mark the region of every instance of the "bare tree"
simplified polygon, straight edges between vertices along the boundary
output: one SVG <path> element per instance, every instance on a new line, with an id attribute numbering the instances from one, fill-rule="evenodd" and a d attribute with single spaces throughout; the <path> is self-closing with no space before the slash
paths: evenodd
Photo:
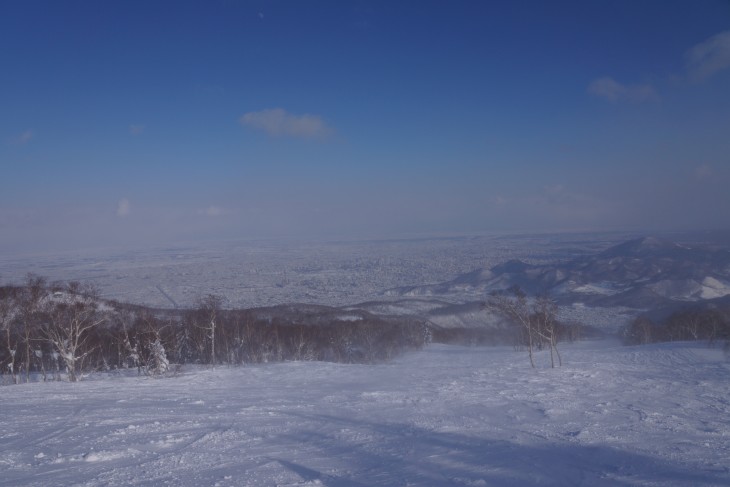
<path id="1" fill-rule="evenodd" d="M 78 380 L 77 372 L 82 370 L 85 358 L 94 350 L 87 346 L 90 331 L 105 320 L 97 312 L 97 303 L 93 293 L 79 293 L 79 287 L 75 284 L 69 284 L 68 293 L 63 301 L 56 303 L 50 314 L 50 321 L 43 329 L 44 335 L 57 352 L 64 363 L 69 381 L 74 382 Z"/>
<path id="2" fill-rule="evenodd" d="M 308 333 L 308 328 L 303 325 L 298 325 L 288 337 L 290 352 L 294 360 L 299 361 L 313 360 L 312 340 Z"/>
<path id="3" fill-rule="evenodd" d="M 654 331 L 656 327 L 652 321 L 647 316 L 639 316 L 632 321 L 623 331 L 623 338 L 626 343 L 632 345 L 639 345 L 649 343 L 655 340 L 655 335 Z"/>
<path id="4" fill-rule="evenodd" d="M 373 363 L 376 361 L 378 350 L 378 340 L 380 337 L 378 327 L 372 323 L 366 322 L 360 325 L 357 330 L 359 333 L 358 340 L 362 345 L 364 356 L 364 360 L 368 363 Z"/>
<path id="5" fill-rule="evenodd" d="M 485 305 L 485 307 L 502 315 L 519 327 L 519 335 L 526 344 L 528 349 L 529 358 L 532 368 L 535 368 L 533 353 L 533 348 L 537 339 L 533 324 L 530 307 L 527 302 L 527 298 L 525 294 L 519 287 L 515 286 L 508 290 L 508 294 L 495 292 L 490 295 Z"/>
<path id="6" fill-rule="evenodd" d="M 0 329 L 2 332 L 8 356 L 8 362 L 5 366 L 12 376 L 13 383 L 17 384 L 19 380 L 15 364 L 18 347 L 18 341 L 13 329 L 13 324 L 16 312 L 15 289 L 11 288 L 5 288 L 0 290 Z"/>
<path id="7" fill-rule="evenodd" d="M 555 368 L 554 352 L 557 357 L 559 365 L 562 365 L 561 357 L 557 347 L 557 343 L 558 339 L 557 334 L 557 306 L 554 301 L 542 295 L 536 299 L 533 305 L 533 311 L 531 318 L 533 321 L 533 328 L 540 339 L 547 343 L 550 348 L 551 367 Z"/>
<path id="8" fill-rule="evenodd" d="M 43 297 L 47 295 L 45 278 L 29 273 L 26 277 L 26 282 L 19 298 L 19 308 L 22 325 L 22 337 L 24 348 L 24 362 L 25 376 L 26 384 L 30 379 L 30 375 L 31 363 L 33 355 L 32 350 L 32 343 L 37 338 L 38 324 L 38 317 L 41 307 Z"/>
<path id="9" fill-rule="evenodd" d="M 519 287 L 515 286 L 509 289 L 507 293 L 499 292 L 491 293 L 484 306 L 502 315 L 519 328 L 518 337 L 519 342 L 527 346 L 531 366 L 535 368 L 534 356 L 533 352 L 535 348 L 542 349 L 547 346 L 550 350 L 551 367 L 555 367 L 557 357 L 557 364 L 562 366 L 562 359 L 557 347 L 559 336 L 559 324 L 557 318 L 557 306 L 555 302 L 546 296 L 540 296 L 529 303 L 526 295 Z"/>
<path id="10" fill-rule="evenodd" d="M 199 301 L 198 309 L 201 322 L 195 325 L 204 330 L 210 343 L 210 363 L 215 369 L 216 357 L 216 350 L 215 352 L 217 318 L 222 305 L 222 299 L 219 295 L 208 294 Z"/>

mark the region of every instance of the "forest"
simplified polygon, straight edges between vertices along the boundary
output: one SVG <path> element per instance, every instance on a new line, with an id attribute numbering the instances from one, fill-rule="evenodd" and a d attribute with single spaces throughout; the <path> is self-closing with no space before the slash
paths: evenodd
<path id="1" fill-rule="evenodd" d="M 622 337 L 625 344 L 636 345 L 659 342 L 705 340 L 711 345 L 718 343 L 724 343 L 725 349 L 730 351 L 730 307 L 713 305 L 691 305 L 677 310 L 660 319 L 654 319 L 647 315 L 643 315 L 638 317 L 622 330 Z"/>
<path id="2" fill-rule="evenodd" d="M 48 284 L 43 277 L 29 275 L 23 286 L 0 286 L 0 361 L 4 383 L 30 382 L 32 375 L 44 380 L 59 380 L 63 377 L 76 382 L 84 372 L 135 368 L 140 374 L 159 375 L 174 373 L 182 364 L 235 365 L 295 360 L 349 363 L 373 363 L 390 359 L 403 351 L 420 348 L 431 339 L 430 329 L 421 321 L 407 317 L 380 317 L 361 311 L 344 314 L 336 308 L 308 305 L 247 309 L 223 309 L 221 297 L 213 295 L 203 296 L 195 308 L 183 310 L 156 309 L 101 299 L 94 288 L 77 282 Z"/>
<path id="3" fill-rule="evenodd" d="M 375 315 L 364 310 L 300 304 L 244 309 L 227 309 L 221 297 L 211 294 L 200 297 L 195 307 L 188 309 L 160 309 L 103 299 L 94 287 L 76 282 L 50 283 L 43 277 L 29 274 L 22 285 L 0 285 L 0 383 L 7 384 L 35 381 L 61 380 L 78 381 L 84 373 L 129 369 L 145 375 L 160 376 L 176 374 L 185 363 L 214 366 L 291 361 L 322 361 L 366 364 L 387 361 L 406 351 L 419 349 L 431 342 L 468 345 L 512 345 L 517 350 L 527 351 L 531 366 L 535 367 L 534 351 L 549 350 L 550 367 L 563 365 L 558 343 L 594 336 L 596 332 L 589 326 L 559 322 L 557 318 L 557 305 L 547 297 L 528 298 L 519 288 L 493 293 L 484 302 L 484 308 L 502 316 L 504 326 L 476 328 L 440 328 L 419 317 L 402 315 L 392 316 Z M 730 344 L 730 311 L 725 308 L 680 308 L 660 322 L 639 316 L 620 332 L 624 343 L 630 345 L 661 341 L 702 340 Z"/>

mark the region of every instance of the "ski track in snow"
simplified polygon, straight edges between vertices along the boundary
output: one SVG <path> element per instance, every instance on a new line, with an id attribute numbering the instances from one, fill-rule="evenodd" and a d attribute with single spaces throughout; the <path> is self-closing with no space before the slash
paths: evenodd
<path id="1" fill-rule="evenodd" d="M 434 345 L 387 364 L 369 366 L 295 362 L 215 369 L 187 369 L 181 376 L 163 379 L 95 376 L 79 383 L 35 383 L 0 388 L 0 485 L 27 486 L 169 485 L 174 486 L 487 486 L 491 485 L 682 486 L 730 485 L 730 366 L 720 350 L 701 344 L 678 343 L 626 348 L 610 341 L 592 341 L 562 346 L 563 368 L 530 370 L 526 354 L 507 348 L 475 348 Z M 536 357 L 541 368 L 550 362 L 542 351 Z"/>

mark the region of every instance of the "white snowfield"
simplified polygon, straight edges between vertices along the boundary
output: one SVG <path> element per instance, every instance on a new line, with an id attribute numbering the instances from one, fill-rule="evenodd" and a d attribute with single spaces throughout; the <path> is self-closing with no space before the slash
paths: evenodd
<path id="1" fill-rule="evenodd" d="M 77 383 L 35 383 L 0 388 L 0 485 L 15 486 L 357 486 L 649 486 L 730 486 L 730 366 L 720 349 L 710 349 L 703 343 L 678 343 L 626 348 L 610 341 L 594 341 L 562 346 L 564 367 L 549 370 L 547 356 L 538 353 L 539 370 L 531 370 L 526 354 L 507 348 L 473 348 L 433 345 L 388 364 L 370 366 L 295 362 L 230 368 L 188 369 L 176 377 L 163 379 L 98 375 Z"/>

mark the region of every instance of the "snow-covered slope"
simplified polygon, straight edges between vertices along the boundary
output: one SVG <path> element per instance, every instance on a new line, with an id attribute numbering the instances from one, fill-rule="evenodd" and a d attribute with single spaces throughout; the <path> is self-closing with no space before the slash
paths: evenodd
<path id="1" fill-rule="evenodd" d="M 692 301 L 717 298 L 730 295 L 730 250 L 724 249 L 689 247 L 651 237 L 646 237 L 625 242 L 592 255 L 576 257 L 558 264 L 531 265 L 517 260 L 511 260 L 487 270 L 481 269 L 463 274 L 452 280 L 438 284 L 390 289 L 385 294 L 389 296 L 468 296 L 473 298 L 484 295 L 493 290 L 505 289 L 517 285 L 530 294 L 549 294 L 564 304 L 579 302 L 602 306 L 629 306 L 639 308 L 648 308 L 662 305 L 671 300 Z"/>
<path id="2" fill-rule="evenodd" d="M 177 377 L 166 379 L 96 376 L 79 383 L 37 383 L 1 388 L 0 401 L 0 486 L 106 485 L 245 486 L 530 486 L 715 486 L 730 485 L 730 384 L 727 379 L 730 368 L 721 351 L 698 344 L 676 343 L 634 348 L 601 341 L 563 346 L 563 368 L 531 370 L 525 355 L 508 348 L 469 348 L 439 345 L 406 355 L 393 363 L 373 366 L 297 362 L 211 370 L 190 369 Z M 548 358 L 538 354 L 538 363 L 545 367 Z"/>

